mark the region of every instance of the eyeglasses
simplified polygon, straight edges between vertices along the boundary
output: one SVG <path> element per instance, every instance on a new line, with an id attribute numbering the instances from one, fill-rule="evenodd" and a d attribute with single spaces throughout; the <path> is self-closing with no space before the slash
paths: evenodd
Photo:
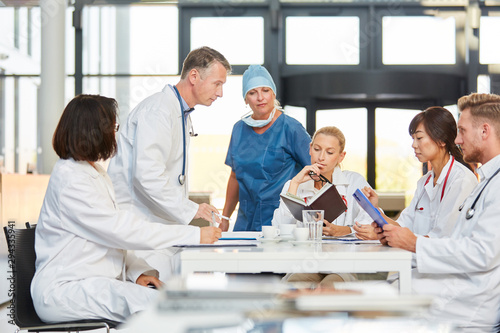
<path id="1" fill-rule="evenodd" d="M 331 182 L 324 176 L 320 174 L 320 175 L 317 174 L 312 171 L 310 171 L 309 174 L 310 178 L 315 182 L 319 182 L 320 181 L 324 183 L 328 183 L 331 184 Z"/>
<path id="2" fill-rule="evenodd" d="M 119 123 L 115 123 L 115 132 L 118 132 L 120 127 L 120 124 Z"/>

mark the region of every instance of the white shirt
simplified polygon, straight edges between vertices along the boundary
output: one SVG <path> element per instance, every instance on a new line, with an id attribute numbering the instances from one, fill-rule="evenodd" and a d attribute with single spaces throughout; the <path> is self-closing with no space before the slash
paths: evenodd
<path id="1" fill-rule="evenodd" d="M 198 210 L 198 204 L 189 200 L 187 172 L 188 168 L 188 156 L 186 156 L 186 181 L 184 185 L 179 184 L 178 178 L 183 168 L 183 133 L 180 103 L 171 87 L 167 85 L 159 92 L 147 98 L 137 105 L 129 115 L 126 123 L 121 127 L 118 142 L 118 152 L 111 160 L 108 171 L 115 188 L 117 201 L 120 209 L 129 210 L 142 217 L 151 221 L 160 222 L 168 224 L 182 224 L 186 225 L 191 222 Z M 189 150 L 190 137 L 189 132 L 191 121 L 189 116 L 185 121 L 186 155 Z"/>
<path id="2" fill-rule="evenodd" d="M 343 226 L 353 226 L 356 221 L 362 224 L 370 224 L 373 220 L 358 204 L 353 197 L 353 193 L 357 190 L 369 185 L 363 177 L 358 173 L 350 171 L 342 171 L 340 167 L 336 167 L 332 175 L 332 182 L 336 187 L 339 193 L 342 197 L 347 206 L 347 211 L 343 213 L 334 221 L 329 221 L 336 225 Z M 272 225 L 277 226 L 280 224 L 292 224 L 297 222 L 286 206 L 286 205 L 280 197 L 280 205 L 275 211 L 273 216 Z M 314 186 L 314 181 L 310 180 L 299 185 L 297 191 L 296 195 L 302 198 L 310 198 L 319 191 Z M 291 181 L 287 181 L 283 188 L 281 194 L 286 194 L 289 188 Z"/>
<path id="3" fill-rule="evenodd" d="M 128 212 L 117 209 L 113 187 L 107 173 L 97 164 L 95 169 L 87 162 L 60 159 L 54 166 L 36 228 L 35 248 L 36 254 L 36 270 L 31 286 L 31 291 L 35 308 L 42 309 L 47 300 L 55 298 L 60 286 L 69 282 L 78 282 L 97 277 L 123 281 L 128 280 L 135 283 L 140 274 L 157 275 L 155 271 L 142 260 L 125 250 L 141 250 L 162 249 L 175 244 L 200 244 L 200 228 L 190 226 L 169 226 L 159 223 L 153 223 L 143 220 Z M 103 300 L 103 304 L 109 301 L 111 307 L 118 303 L 112 300 Z M 85 304 L 86 296 L 74 301 Z M 113 308 L 112 313 L 126 310 Z"/>
<path id="4" fill-rule="evenodd" d="M 454 230 L 449 238 L 429 238 L 418 236 L 416 245 L 417 272 L 413 276 L 413 288 L 416 293 L 434 295 L 435 299 L 431 308 L 431 314 L 434 319 L 452 320 L 472 332 L 491 332 L 493 327 L 500 319 L 500 197 L 497 192 L 500 187 L 500 175 L 496 175 L 489 183 L 482 193 L 475 206 L 475 215 L 470 219 L 466 220 L 466 213 L 487 181 L 500 166 L 500 154 L 479 168 L 480 182 L 465 201 Z"/>
<path id="5" fill-rule="evenodd" d="M 444 183 L 453 159 L 451 157 L 443 169 L 434 187 L 434 174 L 431 170 L 418 181 L 415 194 L 409 206 L 403 210 L 397 221 L 402 227 L 407 227 L 414 233 L 420 235 L 427 235 L 430 237 L 440 237 L 449 236 L 453 230 L 459 214 L 458 208 L 478 183 L 475 175 L 462 164 L 455 160 L 451 169 L 445 186 Z"/>

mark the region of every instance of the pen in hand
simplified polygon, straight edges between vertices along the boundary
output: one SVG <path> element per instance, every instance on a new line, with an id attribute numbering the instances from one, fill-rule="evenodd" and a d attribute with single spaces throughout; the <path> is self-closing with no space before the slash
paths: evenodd
<path id="1" fill-rule="evenodd" d="M 217 216 L 221 219 L 226 219 L 224 220 L 232 221 L 232 219 L 228 217 L 221 215 L 223 214 L 216 213 L 212 213 Z"/>
<path id="2" fill-rule="evenodd" d="M 219 215 L 218 216 L 221 214 L 214 213 L 213 210 L 211 213 L 212 217 L 211 226 L 218 227 L 219 227 L 219 223 L 215 220 L 215 215 Z"/>

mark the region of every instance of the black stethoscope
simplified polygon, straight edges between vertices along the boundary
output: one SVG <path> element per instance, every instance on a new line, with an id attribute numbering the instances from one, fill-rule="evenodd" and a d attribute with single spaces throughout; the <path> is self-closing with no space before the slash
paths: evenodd
<path id="1" fill-rule="evenodd" d="M 182 173 L 178 176 L 178 180 L 180 185 L 184 185 L 185 183 L 186 175 L 185 177 L 186 157 L 186 145 L 185 124 L 185 119 L 182 101 L 180 94 L 175 86 L 173 86 L 175 92 L 178 100 L 180 104 L 181 116 L 182 127 L 183 137 L 183 162 Z M 194 130 L 191 123 L 191 127 L 190 136 L 194 137 L 198 135 L 194 133 Z"/>
<path id="2" fill-rule="evenodd" d="M 496 170 L 496 171 L 487 181 L 483 188 L 482 188 L 480 192 L 476 197 L 471 207 L 467 210 L 466 214 L 466 218 L 467 220 L 471 219 L 474 215 L 475 211 L 475 206 L 482 193 L 486 187 L 493 177 L 494 177 L 500 172 L 500 168 Z M 465 204 L 465 202 L 459 207 L 459 211 L 461 211 L 463 208 Z"/>
<path id="3" fill-rule="evenodd" d="M 449 168 L 444 181 L 441 195 L 440 202 L 442 201 L 444 194 L 447 182 L 449 175 L 454 163 L 455 159 L 452 155 L 452 160 Z M 425 191 L 425 187 L 429 182 L 432 175 L 431 173 L 424 184 L 424 186 L 415 206 L 415 210 L 417 211 L 418 210 L 422 211 L 423 209 L 421 206 L 419 209 L 418 205 Z"/>

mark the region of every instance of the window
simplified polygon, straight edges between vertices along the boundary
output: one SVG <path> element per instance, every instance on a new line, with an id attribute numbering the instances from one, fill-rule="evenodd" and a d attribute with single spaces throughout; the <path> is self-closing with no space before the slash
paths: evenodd
<path id="1" fill-rule="evenodd" d="M 261 17 L 225 17 L 209 18 L 202 17 L 191 19 L 191 50 L 203 46 L 208 46 L 215 49 L 224 55 L 231 65 L 258 64 L 264 64 L 264 19 Z"/>
<path id="2" fill-rule="evenodd" d="M 432 64 L 455 64 L 456 60 L 455 25 L 455 18 L 451 17 L 447 18 L 433 17 L 411 17 L 407 16 L 403 17 L 387 16 L 383 18 L 382 24 L 383 34 L 382 39 L 383 55 L 383 64 L 388 65 L 396 65 L 413 64 L 417 65 Z"/>
<path id="3" fill-rule="evenodd" d="M 196 106 L 195 110 L 191 115 L 194 132 L 201 136 L 191 138 L 190 145 L 189 170 L 190 182 L 189 186 L 191 191 L 206 192 L 211 192 L 212 205 L 222 209 L 224 203 L 227 184 L 231 169 L 224 164 L 233 126 L 245 114 L 251 110 L 245 106 L 242 94 L 242 76 L 230 76 L 223 88 L 223 98 L 216 100 L 210 107 Z"/>
<path id="4" fill-rule="evenodd" d="M 36 75 L 40 73 L 39 47 L 35 41 L 39 41 L 40 31 L 40 25 L 35 24 L 40 21 L 39 10 L 22 7 L 17 9 L 9 8 L 0 8 L 0 54 L 4 54 L 0 59 L 0 72 L 8 76 L 0 78 L 0 121 L 2 125 L 0 139 L 0 171 L 26 173 L 28 166 L 31 171 L 37 160 L 37 97 L 40 80 Z M 15 77 L 11 74 L 18 75 L 34 75 L 34 77 Z"/>
<path id="5" fill-rule="evenodd" d="M 316 130 L 322 127 L 329 126 L 334 126 L 340 129 L 343 133 L 346 139 L 346 147 L 345 145 L 346 156 L 342 164 L 342 169 L 352 171 L 358 172 L 366 178 L 367 174 L 367 110 L 364 108 L 354 108 L 350 109 L 320 110 L 316 112 Z"/>
<path id="6" fill-rule="evenodd" d="M 0 8 L 0 31 L 2 32 L 0 35 L 0 45 L 3 45 L 7 47 L 14 47 L 14 8 L 10 7 L 6 8 Z"/>
<path id="7" fill-rule="evenodd" d="M 303 107 L 290 106 L 286 105 L 285 104 L 284 109 L 285 113 L 289 116 L 292 117 L 298 121 L 302 124 L 304 128 L 307 128 L 307 109 Z"/>
<path id="8" fill-rule="evenodd" d="M 133 74 L 177 74 L 179 70 L 178 59 L 178 10 L 176 6 L 130 6 L 130 23 L 124 18 L 117 17 L 121 25 L 130 25 L 130 39 L 129 43 L 130 57 L 130 69 L 120 62 L 120 58 L 118 58 L 117 69 L 118 73 L 130 71 Z M 121 51 L 118 47 L 118 52 L 122 55 Z M 127 7 L 120 10 L 125 11 Z M 145 39 L 144 36 L 150 36 Z"/>
<path id="9" fill-rule="evenodd" d="M 286 63 L 289 65 L 318 65 L 322 64 L 327 65 L 358 65 L 360 60 L 359 51 L 359 17 L 286 17 Z"/>
<path id="10" fill-rule="evenodd" d="M 498 42 L 498 33 L 500 30 L 500 17 L 481 17 L 480 20 L 479 38 L 480 42 L 480 64 L 500 64 L 500 45 Z"/>
<path id="11" fill-rule="evenodd" d="M 477 92 L 480 93 L 490 93 L 491 91 L 491 83 L 490 76 L 488 75 L 479 75 L 477 79 Z"/>
<path id="12" fill-rule="evenodd" d="M 85 74 L 157 74 L 177 74 L 178 70 L 178 9 L 174 6 L 93 6 L 84 8 L 83 14 L 84 26 L 84 54 L 83 58 Z"/>
<path id="13" fill-rule="evenodd" d="M 422 165 L 416 158 L 412 146 L 412 139 L 408 132 L 408 127 L 413 117 L 421 110 L 405 110 L 399 109 L 377 108 L 376 111 L 376 178 L 377 189 L 392 191 L 406 191 L 407 205 L 413 196 L 418 179 L 422 177 Z"/>

